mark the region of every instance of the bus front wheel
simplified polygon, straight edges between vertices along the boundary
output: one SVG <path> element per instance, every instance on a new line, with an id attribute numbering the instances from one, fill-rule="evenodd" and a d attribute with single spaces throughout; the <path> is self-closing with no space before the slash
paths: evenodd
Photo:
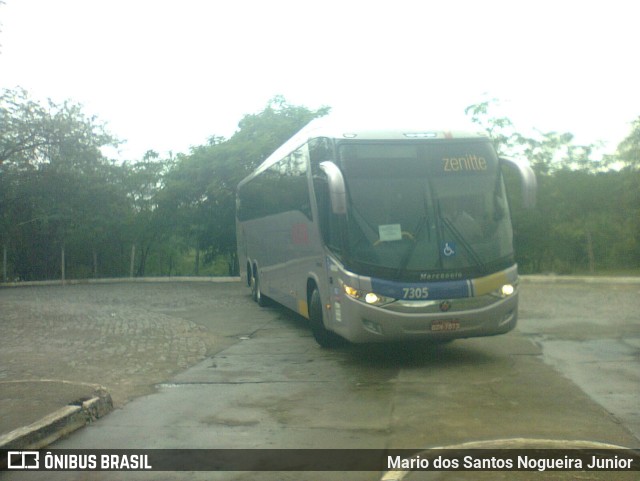
<path id="1" fill-rule="evenodd" d="M 335 333 L 326 329 L 323 320 L 323 313 L 322 304 L 319 292 L 317 288 L 314 288 L 310 297 L 309 308 L 309 315 L 311 328 L 314 338 L 319 345 L 324 348 L 332 348 L 341 346 L 345 343 L 344 339 Z"/>

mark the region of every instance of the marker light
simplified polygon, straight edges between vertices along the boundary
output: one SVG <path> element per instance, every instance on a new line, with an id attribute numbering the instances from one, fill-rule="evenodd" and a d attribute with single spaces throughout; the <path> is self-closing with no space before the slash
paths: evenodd
<path id="1" fill-rule="evenodd" d="M 408 138 L 436 138 L 438 134 L 435 132 L 406 132 L 408 133 L 404 133 L 404 136 Z"/>
<path id="2" fill-rule="evenodd" d="M 360 298 L 360 293 L 358 290 L 351 287 L 345 284 L 343 287 L 346 294 L 349 296 L 357 299 Z"/>

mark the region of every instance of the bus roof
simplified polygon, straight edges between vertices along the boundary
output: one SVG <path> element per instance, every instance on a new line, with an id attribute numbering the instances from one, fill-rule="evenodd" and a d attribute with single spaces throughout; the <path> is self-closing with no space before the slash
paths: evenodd
<path id="1" fill-rule="evenodd" d="M 487 132 L 475 131 L 468 128 L 460 130 L 437 129 L 439 130 L 407 128 L 396 128 L 384 129 L 337 120 L 330 116 L 314 119 L 272 153 L 260 166 L 239 184 L 242 184 L 267 169 L 311 139 L 321 137 L 326 137 L 337 140 L 427 140 L 450 139 L 468 139 L 473 138 L 488 139 Z"/>

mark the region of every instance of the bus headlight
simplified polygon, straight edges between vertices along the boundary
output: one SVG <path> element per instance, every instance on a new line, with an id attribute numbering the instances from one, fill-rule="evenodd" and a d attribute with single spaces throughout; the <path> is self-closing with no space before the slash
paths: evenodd
<path id="1" fill-rule="evenodd" d="M 381 298 L 376 294 L 372 292 L 370 292 L 365 295 L 364 299 L 366 303 L 371 304 L 378 304 L 381 300 Z"/>
<path id="2" fill-rule="evenodd" d="M 343 288 L 345 293 L 350 297 L 370 305 L 381 306 L 392 302 L 396 300 L 395 299 L 380 295 L 375 293 L 356 289 L 345 284 L 344 283 Z"/>
<path id="3" fill-rule="evenodd" d="M 515 292 L 515 286 L 512 284 L 505 284 L 496 290 L 492 292 L 492 295 L 497 296 L 495 297 L 506 298 L 512 296 Z"/>
<path id="4" fill-rule="evenodd" d="M 505 297 L 507 297 L 513 294 L 515 289 L 514 290 L 514 286 L 511 284 L 506 284 L 502 286 L 500 290 L 502 295 Z"/>

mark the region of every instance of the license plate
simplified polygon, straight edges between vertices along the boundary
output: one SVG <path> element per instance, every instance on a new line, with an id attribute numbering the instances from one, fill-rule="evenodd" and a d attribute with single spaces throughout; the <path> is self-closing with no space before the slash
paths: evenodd
<path id="1" fill-rule="evenodd" d="M 431 325 L 431 332 L 437 332 L 454 331 L 458 330 L 460 326 L 460 322 L 457 320 L 440 320 L 436 321 L 433 321 Z"/>

